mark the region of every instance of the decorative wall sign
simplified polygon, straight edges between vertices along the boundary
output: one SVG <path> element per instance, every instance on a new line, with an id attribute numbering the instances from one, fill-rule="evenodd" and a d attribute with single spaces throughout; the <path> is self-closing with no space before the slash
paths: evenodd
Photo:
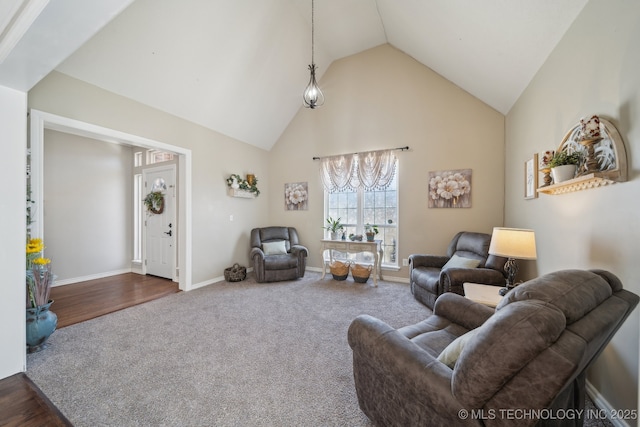
<path id="1" fill-rule="evenodd" d="M 289 183 L 285 184 L 284 189 L 284 194 L 285 210 L 308 210 L 308 182 L 299 182 L 297 183 Z"/>
<path id="2" fill-rule="evenodd" d="M 534 154 L 533 158 L 528 160 L 525 162 L 524 175 L 525 181 L 524 179 L 525 190 L 524 195 L 525 199 L 532 199 L 538 196 L 537 190 L 538 186 L 538 154 Z"/>
<path id="3" fill-rule="evenodd" d="M 471 207 L 471 169 L 462 169 L 460 170 L 455 170 L 435 171 L 429 172 L 429 195 L 428 208 L 467 208 Z"/>

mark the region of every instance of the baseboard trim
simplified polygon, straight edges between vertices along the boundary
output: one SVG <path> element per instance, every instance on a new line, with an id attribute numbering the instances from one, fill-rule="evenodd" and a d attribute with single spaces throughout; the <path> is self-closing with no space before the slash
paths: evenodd
<path id="1" fill-rule="evenodd" d="M 619 419 L 612 419 L 611 414 L 617 412 L 595 387 L 587 380 L 586 381 L 585 389 L 587 394 L 594 403 L 594 405 L 602 412 L 597 414 L 601 420 L 604 415 L 615 427 L 629 427 L 629 424 L 623 420 Z M 591 418 L 596 418 L 592 416 Z"/>
<path id="2" fill-rule="evenodd" d="M 84 276 L 61 280 L 55 280 L 55 281 L 52 287 L 62 286 L 76 283 L 98 279 L 104 278 L 112 276 L 134 272 L 134 274 L 138 272 L 130 268 L 126 269 L 100 273 Z"/>
<path id="3" fill-rule="evenodd" d="M 218 276 L 199 283 L 193 284 L 189 290 L 193 290 L 210 285 L 225 281 L 224 276 Z M 409 284 L 409 279 L 407 278 L 390 276 L 382 274 L 385 281 Z M 322 268 L 316 267 L 310 267 L 308 266 L 304 269 L 307 271 L 322 273 Z M 247 268 L 247 273 L 254 271 L 252 267 Z M 327 275 L 329 272 L 327 269 Z"/>

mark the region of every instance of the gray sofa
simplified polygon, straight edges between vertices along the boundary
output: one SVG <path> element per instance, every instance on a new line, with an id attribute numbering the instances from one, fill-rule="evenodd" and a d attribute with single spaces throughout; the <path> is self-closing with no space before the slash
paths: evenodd
<path id="1" fill-rule="evenodd" d="M 491 238 L 491 234 L 463 231 L 457 233 L 448 245 L 446 255 L 413 254 L 409 256 L 410 278 L 410 288 L 414 298 L 433 310 L 436 299 L 445 292 L 453 292 L 464 296 L 463 283 L 468 282 L 500 286 L 505 286 L 506 280 L 506 274 L 503 267 L 508 259 L 488 254 Z M 461 259 L 478 261 L 478 265 L 472 268 L 458 267 L 449 267 L 448 263 L 454 256 L 463 257 Z"/>
<path id="2" fill-rule="evenodd" d="M 347 334 L 353 353 L 354 380 L 360 407 L 376 426 L 473 426 L 582 425 L 582 419 L 541 420 L 528 418 L 514 419 L 505 410 L 535 410 L 548 409 L 557 415 L 559 409 L 581 410 L 585 401 L 585 371 L 602 351 L 640 300 L 637 295 L 622 289 L 622 284 L 613 274 L 600 270 L 566 270 L 545 275 L 520 285 L 509 292 L 494 310 L 453 293 L 444 294 L 436 301 L 434 314 L 418 324 L 396 329 L 371 316 L 361 315 L 352 322 Z"/>
<path id="3" fill-rule="evenodd" d="M 304 276 L 308 251 L 306 247 L 300 245 L 296 229 L 292 227 L 272 226 L 273 227 L 256 228 L 251 231 L 250 242 L 252 248 L 250 254 L 253 265 L 256 282 L 269 282 L 287 280 L 294 280 Z"/>

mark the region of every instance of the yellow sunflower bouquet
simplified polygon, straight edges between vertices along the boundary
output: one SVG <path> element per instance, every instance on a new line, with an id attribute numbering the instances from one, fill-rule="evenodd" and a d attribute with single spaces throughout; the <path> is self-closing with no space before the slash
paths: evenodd
<path id="1" fill-rule="evenodd" d="M 50 290 L 55 278 L 51 271 L 51 260 L 47 258 L 42 257 L 42 253 L 44 246 L 42 239 L 36 238 L 32 238 L 27 242 L 26 249 L 26 264 L 27 308 L 35 308 L 47 304 L 49 301 Z"/>

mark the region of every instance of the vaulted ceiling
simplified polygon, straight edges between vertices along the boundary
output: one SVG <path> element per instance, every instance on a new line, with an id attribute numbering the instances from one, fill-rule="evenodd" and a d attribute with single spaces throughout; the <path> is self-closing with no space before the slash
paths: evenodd
<path id="1" fill-rule="evenodd" d="M 311 0 L 90 0 L 0 0 L 0 84 L 27 91 L 53 69 L 267 150 L 272 147 L 301 106 L 302 92 L 308 81 L 307 65 L 311 62 Z M 317 0 L 315 4 L 315 58 L 322 87 L 322 74 L 336 60 L 388 42 L 505 115 L 531 80 L 588 0 Z M 330 90 L 325 93 L 327 100 L 324 108 L 331 108 Z"/>

